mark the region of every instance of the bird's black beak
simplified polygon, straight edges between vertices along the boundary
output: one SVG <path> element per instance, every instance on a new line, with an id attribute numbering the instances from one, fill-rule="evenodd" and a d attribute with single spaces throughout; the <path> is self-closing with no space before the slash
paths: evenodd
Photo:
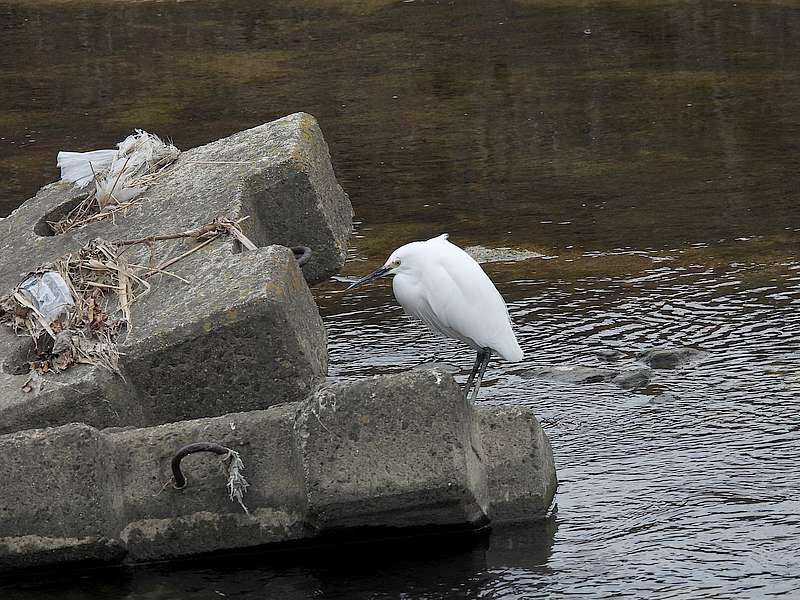
<path id="1" fill-rule="evenodd" d="M 361 285 L 384 275 L 390 271 L 391 267 L 382 266 L 376 270 L 351 284 L 347 289 L 348 290 Z"/>

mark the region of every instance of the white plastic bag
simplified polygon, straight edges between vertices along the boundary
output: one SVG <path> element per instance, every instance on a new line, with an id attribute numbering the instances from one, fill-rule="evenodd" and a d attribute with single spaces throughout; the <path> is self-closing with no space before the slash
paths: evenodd
<path id="1" fill-rule="evenodd" d="M 65 281 L 59 273 L 52 271 L 33 275 L 29 277 L 19 286 L 19 290 L 44 317 L 50 324 L 69 306 L 73 306 L 74 302 L 72 295 Z"/>
<path id="2" fill-rule="evenodd" d="M 83 188 L 94 180 L 96 184 L 96 197 L 101 208 L 111 204 L 120 204 L 131 200 L 144 191 L 145 187 L 139 179 L 158 171 L 176 160 L 180 152 L 173 144 L 164 142 L 156 135 L 138 129 L 119 143 L 117 150 L 98 150 L 86 152 L 58 152 L 57 165 L 61 170 L 61 180 L 74 184 L 78 188 Z"/>
<path id="3" fill-rule="evenodd" d="M 67 182 L 74 183 L 76 187 L 83 188 L 93 181 L 94 177 L 102 174 L 108 171 L 117 152 L 116 150 L 96 150 L 88 152 L 80 152 L 60 151 L 57 156 L 57 165 L 61 171 L 61 179 Z"/>

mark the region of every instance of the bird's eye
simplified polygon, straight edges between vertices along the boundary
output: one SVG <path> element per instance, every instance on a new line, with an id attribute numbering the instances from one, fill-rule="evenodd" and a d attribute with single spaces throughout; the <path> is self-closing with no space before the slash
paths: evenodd
<path id="1" fill-rule="evenodd" d="M 395 259 L 392 263 L 393 268 L 394 267 L 396 267 L 400 266 L 401 262 L 399 259 Z"/>

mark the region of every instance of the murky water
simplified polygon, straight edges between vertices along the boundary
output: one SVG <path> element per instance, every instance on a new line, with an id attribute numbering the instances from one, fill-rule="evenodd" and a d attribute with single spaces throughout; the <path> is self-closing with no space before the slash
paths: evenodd
<path id="1" fill-rule="evenodd" d="M 272 557 L 244 566 L 133 569 L 112 577 L 58 582 L 59 597 L 92 598 L 507 598 L 572 597 L 735 598 L 800 597 L 800 191 L 800 5 L 793 2 L 553 2 L 336 1 L 330 2 L 0 3 L 3 50 L 0 56 L 0 215 L 55 177 L 55 151 L 104 147 L 137 126 L 171 137 L 184 149 L 299 109 L 317 115 L 327 136 L 339 178 L 353 200 L 359 222 L 346 274 L 365 274 L 400 243 L 449 231 L 456 244 L 531 250 L 531 260 L 485 264 L 510 306 L 526 358 L 521 364 L 492 363 L 481 400 L 533 405 L 551 436 L 561 481 L 556 515 L 544 526 L 503 530 L 469 544 L 460 541 L 421 555 L 418 548 L 281 564 Z M 467 369 L 473 360 L 458 345 L 433 337 L 402 315 L 385 283 L 344 295 L 342 285 L 331 281 L 315 291 L 329 330 L 332 376 L 348 378 L 402 370 L 433 357 Z M 649 384 L 630 392 L 610 383 L 570 384 L 534 375 L 544 367 L 580 365 L 624 370 L 639 367 L 638 352 L 664 345 L 686 345 L 706 352 L 700 360 L 677 370 L 653 370 Z M 5 597 L 49 597 L 55 588 L 32 584 L 0 589 Z M 596 353 L 619 350 L 611 363 Z"/>

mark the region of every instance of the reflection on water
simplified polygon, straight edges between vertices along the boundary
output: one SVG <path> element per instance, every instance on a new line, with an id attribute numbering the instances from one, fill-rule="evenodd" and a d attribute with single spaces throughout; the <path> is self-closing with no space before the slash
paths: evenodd
<path id="1" fill-rule="evenodd" d="M 456 244 L 522 248 L 533 258 L 485 265 L 508 301 L 527 358 L 520 364 L 491 363 L 481 401 L 531 404 L 548 425 L 560 474 L 559 510 L 547 528 L 519 528 L 421 555 L 418 549 L 354 554 L 351 561 L 248 565 L 238 568 L 135 569 L 120 577 L 86 579 L 61 592 L 76 598 L 414 598 L 653 597 L 754 598 L 798 595 L 800 400 L 800 154 L 796 145 L 800 132 L 800 9 L 792 2 L 517 1 L 503 3 L 414 1 L 58 3 L 0 0 L 4 53 L 0 54 L 0 215 L 55 176 L 55 151 L 105 147 L 138 126 L 172 138 L 183 149 L 297 110 L 313 112 L 322 122 L 341 184 L 351 195 L 359 221 L 346 274 L 366 274 L 400 243 L 449 231 Z M 330 281 L 315 291 L 329 331 L 332 376 L 346 378 L 403 370 L 433 357 L 468 369 L 472 361 L 456 343 L 434 338 L 402 315 L 385 283 L 343 294 L 343 285 Z M 688 345 L 708 352 L 702 361 L 678 370 L 655 370 L 647 387 L 627 392 L 610 383 L 568 384 L 531 376 L 537 368 L 568 364 L 629 370 L 642 350 L 665 345 Z M 48 590 L 33 584 L 2 589 L 4 596 L 47 597 Z M 615 348 L 620 357 L 609 364 L 595 352 Z"/>
<path id="2" fill-rule="evenodd" d="M 185 563 L 88 574 L 65 588 L 65 580 L 57 576 L 46 583 L 19 584 L 11 588 L 12 598 L 37 598 L 48 592 L 57 593 L 59 600 L 130 598 L 153 600 L 172 600 L 180 598 L 217 598 L 303 600 L 314 598 L 350 600 L 401 598 L 445 598 L 474 599 L 494 596 L 494 590 L 502 594 L 518 588 L 522 598 L 553 575 L 547 565 L 555 530 L 553 522 L 548 523 L 500 528 L 490 537 L 483 535 L 460 539 L 457 545 L 444 539 L 402 540 L 376 546 L 346 545 L 333 552 L 328 549 L 297 557 L 269 554 L 260 556 L 246 555 L 213 565 Z"/>

